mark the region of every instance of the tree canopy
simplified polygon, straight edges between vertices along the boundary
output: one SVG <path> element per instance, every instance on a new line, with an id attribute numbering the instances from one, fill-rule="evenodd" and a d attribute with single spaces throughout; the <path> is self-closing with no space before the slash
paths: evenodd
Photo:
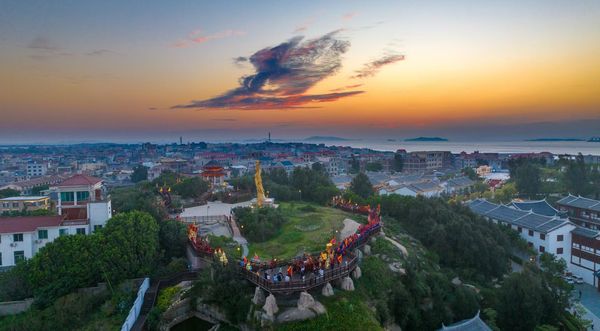
<path id="1" fill-rule="evenodd" d="M 356 194 L 364 199 L 365 199 L 372 195 L 374 191 L 371 183 L 367 175 L 361 172 L 355 176 L 351 182 L 349 189 Z"/>

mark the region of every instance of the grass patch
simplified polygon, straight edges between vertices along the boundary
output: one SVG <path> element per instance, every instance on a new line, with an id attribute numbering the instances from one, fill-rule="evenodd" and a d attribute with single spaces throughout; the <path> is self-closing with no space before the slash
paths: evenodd
<path id="1" fill-rule="evenodd" d="M 279 207 L 280 211 L 284 217 L 284 221 L 280 231 L 268 240 L 260 243 L 252 242 L 249 244 L 250 256 L 257 254 L 263 259 L 269 259 L 273 258 L 284 259 L 290 259 L 304 252 L 318 252 L 324 249 L 327 242 L 343 228 L 343 220 L 347 218 L 354 219 L 364 224 L 365 217 L 348 213 L 337 209 L 319 206 L 307 203 L 291 202 L 282 202 Z"/>
<path id="2" fill-rule="evenodd" d="M 318 299 L 327 307 L 327 313 L 316 318 L 299 322 L 295 322 L 278 325 L 276 329 L 286 331 L 309 330 L 327 330 L 331 331 L 340 330 L 383 330 L 374 316 L 373 312 L 368 307 L 360 296 L 351 292 L 339 292 L 333 297 L 322 297 Z"/>

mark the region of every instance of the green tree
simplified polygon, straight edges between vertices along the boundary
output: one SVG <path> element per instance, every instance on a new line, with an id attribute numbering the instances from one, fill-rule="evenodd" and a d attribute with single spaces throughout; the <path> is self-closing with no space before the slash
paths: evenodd
<path id="1" fill-rule="evenodd" d="M 368 162 L 365 167 L 366 171 L 376 172 L 384 170 L 383 169 L 383 167 L 381 163 L 379 162 Z"/>
<path id="2" fill-rule="evenodd" d="M 42 186 L 37 186 L 31 189 L 31 195 L 40 195 L 42 190 L 43 191 L 44 191 L 49 189 L 49 185 L 40 185 Z"/>
<path id="3" fill-rule="evenodd" d="M 477 174 L 473 168 L 469 167 L 466 167 L 462 169 L 462 173 L 465 177 L 466 176 L 472 180 L 479 180 L 479 178 Z"/>
<path id="4" fill-rule="evenodd" d="M 530 162 L 526 162 L 518 167 L 515 172 L 515 180 L 516 186 L 520 194 L 522 194 L 530 198 L 534 198 L 540 191 L 541 186 L 540 171 L 540 167 Z"/>
<path id="5" fill-rule="evenodd" d="M 183 198 L 199 198 L 200 196 L 208 191 L 209 186 L 208 182 L 199 177 L 193 177 L 191 178 L 186 178 L 177 183 L 173 187 L 173 191 L 178 194 Z"/>
<path id="6" fill-rule="evenodd" d="M 541 281 L 528 271 L 521 273 L 512 273 L 505 280 L 499 292 L 499 305 L 496 309 L 498 313 L 498 326 L 503 330 L 526 331 L 533 330 L 536 326 L 541 324 L 543 316 L 543 309 L 542 286 Z"/>
<path id="7" fill-rule="evenodd" d="M 172 260 L 173 258 L 184 257 L 186 256 L 187 234 L 187 228 L 185 224 L 174 220 L 165 220 L 157 223 L 159 224 L 159 240 L 160 246 L 163 250 L 163 260 L 167 262 Z"/>
<path id="8" fill-rule="evenodd" d="M 497 189 L 494 193 L 495 201 L 501 203 L 507 203 L 511 201 L 516 196 L 517 192 L 516 185 L 512 182 L 508 182 L 510 183 L 505 183 L 501 188 Z"/>
<path id="9" fill-rule="evenodd" d="M 6 198 L 10 197 L 19 196 L 20 195 L 20 191 L 8 188 L 6 189 L 0 190 L 0 198 Z"/>
<path id="10" fill-rule="evenodd" d="M 360 163 L 353 155 L 351 158 L 351 160 L 349 162 L 350 167 L 349 172 L 352 174 L 356 174 L 360 172 Z"/>
<path id="11" fill-rule="evenodd" d="M 349 189 L 356 194 L 364 199 L 365 199 L 372 195 L 374 191 L 371 183 L 367 175 L 363 173 L 358 173 L 353 179 L 350 185 Z"/>
<path id="12" fill-rule="evenodd" d="M 586 166 L 583 157 L 580 152 L 574 161 L 570 160 L 567 165 L 564 174 L 564 181 L 566 190 L 572 194 L 585 196 L 592 192 L 592 188 L 590 182 L 590 172 Z"/>
<path id="13" fill-rule="evenodd" d="M 397 172 L 402 172 L 403 170 L 404 163 L 404 159 L 401 154 L 396 153 L 394 156 L 393 165 L 393 170 Z"/>
<path id="14" fill-rule="evenodd" d="M 149 214 L 144 212 L 134 211 L 127 213 L 120 213 L 110 219 L 100 233 L 99 241 L 102 253 L 101 258 L 101 264 L 102 270 L 110 280 L 115 280 L 140 277 L 150 274 L 158 261 L 160 249 L 159 246 L 159 227 L 157 221 Z"/>
<path id="15" fill-rule="evenodd" d="M 136 183 L 148 179 L 148 168 L 142 165 L 139 165 L 135 167 L 134 168 L 130 178 L 133 183 Z"/>

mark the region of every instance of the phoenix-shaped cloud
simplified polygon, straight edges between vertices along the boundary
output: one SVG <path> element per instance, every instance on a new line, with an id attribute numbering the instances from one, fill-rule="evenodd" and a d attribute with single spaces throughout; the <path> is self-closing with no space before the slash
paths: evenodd
<path id="1" fill-rule="evenodd" d="M 187 104 L 177 105 L 172 108 L 256 109 L 279 109 L 304 107 L 307 103 L 318 102 L 327 102 L 362 93 L 364 91 L 349 91 L 336 93 L 316 94 L 305 93 L 317 83 L 334 74 L 341 68 L 341 56 L 348 50 L 350 43 L 338 37 L 339 31 L 334 31 L 318 38 L 306 40 L 301 37 L 295 37 L 274 47 L 266 48 L 258 51 L 248 58 L 239 57 L 234 60 L 238 63 L 247 61 L 252 64 L 255 70 L 254 74 L 241 77 L 240 86 L 221 95 L 210 99 L 193 101 Z"/>

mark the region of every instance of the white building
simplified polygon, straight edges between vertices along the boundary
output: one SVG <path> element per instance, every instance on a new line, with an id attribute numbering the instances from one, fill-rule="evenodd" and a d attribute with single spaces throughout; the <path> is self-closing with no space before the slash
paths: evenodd
<path id="1" fill-rule="evenodd" d="M 47 164 L 43 163 L 39 163 L 31 162 L 27 164 L 27 177 L 30 178 L 34 177 L 38 177 L 46 175 L 48 168 L 47 169 Z"/>
<path id="2" fill-rule="evenodd" d="M 57 216 L 0 217 L 0 267 L 14 266 L 18 260 L 30 258 L 49 242 L 62 235 L 89 234 L 103 227 L 112 216 L 111 199 L 105 195 L 102 180 L 97 178 L 81 175 L 76 175 L 50 188 L 51 194 L 57 196 Z"/>
<path id="3" fill-rule="evenodd" d="M 19 260 L 32 258 L 38 251 L 48 243 L 63 235 L 86 234 L 90 233 L 90 227 L 88 222 L 80 221 L 69 221 L 63 220 L 63 216 L 59 215 L 55 216 L 4 217 L 0 217 L 0 268 L 14 266 Z"/>

